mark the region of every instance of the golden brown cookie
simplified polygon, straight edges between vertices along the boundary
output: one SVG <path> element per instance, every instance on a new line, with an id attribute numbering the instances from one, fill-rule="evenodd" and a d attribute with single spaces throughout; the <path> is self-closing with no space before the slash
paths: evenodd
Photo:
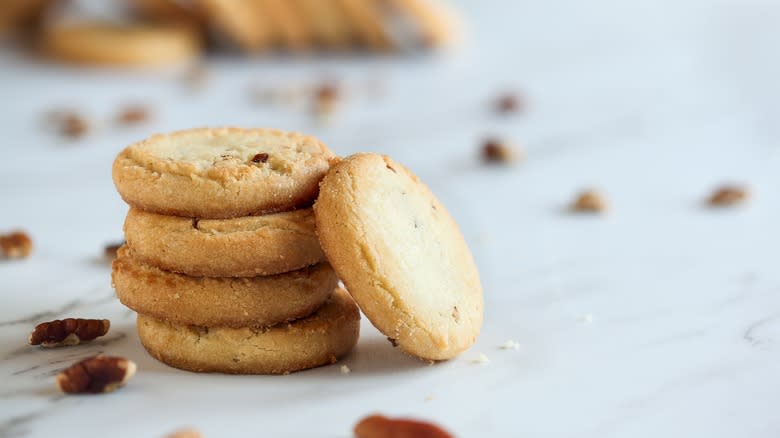
<path id="1" fill-rule="evenodd" d="M 298 51 L 311 48 L 313 41 L 313 36 L 309 27 L 308 27 L 303 15 L 297 4 L 297 0 L 261 0 L 263 5 L 262 12 L 272 24 L 278 47 L 289 50 Z"/>
<path id="2" fill-rule="evenodd" d="M 196 372 L 216 372 L 236 374 L 284 374 L 333 363 L 353 349 L 358 339 L 360 314 L 357 307 L 344 289 L 336 289 L 327 303 L 312 315 L 304 319 L 263 329 L 247 328 L 213 328 L 173 324 L 144 315 L 138 315 L 137 326 L 141 342 L 151 355 L 170 366 Z"/>
<path id="3" fill-rule="evenodd" d="M 42 48 L 45 54 L 62 61 L 80 64 L 111 66 L 152 66 L 190 61 L 199 54 L 201 44 L 200 35 L 188 26 L 152 24 L 123 25 L 104 22 L 86 22 L 79 23 L 55 25 L 46 29 L 42 37 Z"/>
<path id="4" fill-rule="evenodd" d="M 333 0 L 339 2 L 352 26 L 355 27 L 359 42 L 369 48 L 380 51 L 388 51 L 396 48 L 392 40 L 385 28 L 383 21 L 383 14 L 381 10 L 381 5 L 374 1 L 358 0 Z"/>
<path id="5" fill-rule="evenodd" d="M 342 5 L 339 1 L 331 1 L 325 2 L 321 0 L 298 0 L 298 6 L 305 21 L 307 26 L 311 29 L 314 44 L 320 47 L 335 49 L 345 49 L 354 45 L 355 39 L 349 23 Z"/>
<path id="6" fill-rule="evenodd" d="M 327 262 L 296 271 L 270 276 L 246 278 L 222 278 L 192 277 L 161 270 L 142 263 L 134 258 L 130 249 L 125 245 L 118 252 L 118 256 L 113 263 L 112 281 L 119 299 L 126 306 L 138 312 L 182 324 L 237 327 L 252 326 L 266 326 L 303 317 L 312 313 L 324 302 L 338 282 L 336 275 Z"/>
<path id="7" fill-rule="evenodd" d="M 405 351 L 424 359 L 440 360 L 454 357 L 472 345 L 479 334 L 483 318 L 483 296 L 478 271 L 457 224 L 424 183 L 408 170 L 388 157 L 375 154 L 357 154 L 343 160 L 332 168 L 322 182 L 319 197 L 314 207 L 318 234 L 324 251 L 337 273 L 370 321 L 384 334 L 395 341 Z"/>
<path id="8" fill-rule="evenodd" d="M 194 276 L 219 277 L 252 277 L 262 275 L 271 275 L 300 269 L 326 260 L 316 236 L 313 212 L 310 208 L 259 216 L 250 216 L 231 219 L 196 219 L 162 215 L 131 208 L 124 224 L 125 237 L 135 256 L 143 262 L 166 270 Z"/>
<path id="9" fill-rule="evenodd" d="M 166 23 L 178 23 L 196 26 L 202 24 L 202 15 L 194 0 L 189 1 L 173 0 L 130 0 L 130 5 L 133 11 L 141 17 L 150 20 Z"/>
<path id="10" fill-rule="evenodd" d="M 202 128 L 156 135 L 128 147 L 119 154 L 113 165 L 113 180 L 122 198 L 133 207 L 166 215 L 217 219 L 266 214 L 271 212 L 286 211 L 309 205 L 317 195 L 319 182 L 326 172 L 334 155 L 326 146 L 313 137 L 275 130 L 230 128 Z"/>
<path id="11" fill-rule="evenodd" d="M 195 0 L 198 6 L 202 9 L 207 22 L 212 24 L 227 37 L 243 49 L 249 51 L 258 51 L 272 48 L 275 38 L 274 24 L 263 11 L 264 0 Z"/>

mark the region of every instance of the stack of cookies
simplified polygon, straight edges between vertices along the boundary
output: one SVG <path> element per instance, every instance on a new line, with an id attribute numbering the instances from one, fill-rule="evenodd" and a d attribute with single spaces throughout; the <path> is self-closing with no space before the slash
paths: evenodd
<path id="1" fill-rule="evenodd" d="M 358 340 L 360 311 L 345 290 L 339 289 L 337 275 L 328 263 L 318 241 L 312 207 L 319 185 L 335 158 L 327 147 L 312 137 L 272 130 L 224 128 L 190 130 L 155 136 L 125 148 L 113 164 L 113 178 L 120 195 L 131 206 L 125 222 L 126 245 L 121 248 L 113 265 L 113 283 L 120 301 L 138 313 L 137 328 L 144 347 L 159 360 L 174 367 L 201 372 L 282 374 L 332 363 L 352 349 Z"/>

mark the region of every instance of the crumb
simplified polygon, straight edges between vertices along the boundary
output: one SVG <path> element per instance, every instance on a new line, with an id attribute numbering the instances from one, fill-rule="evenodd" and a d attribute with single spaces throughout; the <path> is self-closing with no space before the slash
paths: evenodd
<path id="1" fill-rule="evenodd" d="M 598 192 L 594 190 L 587 190 L 580 193 L 571 206 L 571 210 L 577 212 L 599 213 L 607 210 L 607 203 L 604 197 Z"/>
<path id="2" fill-rule="evenodd" d="M 589 324 L 593 322 L 594 318 L 593 314 L 589 313 L 585 315 L 581 318 L 581 319 L 583 323 Z"/>
<path id="3" fill-rule="evenodd" d="M 479 353 L 479 354 L 473 361 L 473 363 L 478 364 L 482 364 L 489 363 L 490 361 L 488 357 L 483 353 Z"/>
<path id="4" fill-rule="evenodd" d="M 117 256 L 117 252 L 120 247 L 126 243 L 123 240 L 122 242 L 109 244 L 104 247 L 104 256 L 109 259 L 112 260 L 116 258 Z"/>
<path id="5" fill-rule="evenodd" d="M 83 136 L 88 133 L 90 127 L 88 121 L 83 117 L 77 113 L 73 112 L 68 112 L 61 115 L 58 121 L 58 129 L 61 135 L 75 139 Z"/>
<path id="6" fill-rule="evenodd" d="M 340 370 L 341 374 L 345 374 L 344 375 L 351 373 L 351 369 L 346 365 L 341 365 Z"/>
<path id="7" fill-rule="evenodd" d="M 32 251 L 33 247 L 32 239 L 23 231 L 15 231 L 7 234 L 0 234 L 0 259 L 20 259 L 29 257 Z"/>
<path id="8" fill-rule="evenodd" d="M 513 340 L 508 340 L 500 346 L 501 349 L 506 350 L 518 350 L 520 346 L 521 345 L 517 342 Z"/>
<path id="9" fill-rule="evenodd" d="M 729 185 L 727 186 L 723 186 L 714 191 L 708 201 L 709 205 L 715 207 L 728 207 L 740 204 L 749 199 L 749 192 L 747 188 L 739 186 Z"/>
<path id="10" fill-rule="evenodd" d="M 524 103 L 518 95 L 510 93 L 507 93 L 500 96 L 496 101 L 495 105 L 496 109 L 499 114 L 506 114 L 515 113 L 524 110 Z"/>
<path id="11" fill-rule="evenodd" d="M 134 105 L 132 106 L 127 106 L 121 110 L 117 117 L 117 122 L 121 124 L 128 125 L 136 124 L 141 123 L 147 121 L 150 117 L 150 112 L 148 108 L 144 106 L 138 105 Z"/>
<path id="12" fill-rule="evenodd" d="M 321 117 L 326 117 L 332 114 L 335 110 L 339 100 L 340 94 L 339 88 L 334 83 L 327 83 L 321 85 L 314 90 L 314 114 Z"/>
<path id="13" fill-rule="evenodd" d="M 197 430 L 190 428 L 181 429 L 174 432 L 166 436 L 166 438 L 200 438 L 203 436 Z"/>
<path id="14" fill-rule="evenodd" d="M 510 163 L 516 160 L 517 156 L 516 150 L 514 147 L 503 141 L 495 139 L 488 139 L 483 143 L 482 150 L 482 159 L 487 163 L 501 163 L 503 164 Z"/>
<path id="15" fill-rule="evenodd" d="M 427 401 L 432 401 L 434 397 L 432 396 L 434 395 L 430 395 L 426 396 L 424 400 Z"/>

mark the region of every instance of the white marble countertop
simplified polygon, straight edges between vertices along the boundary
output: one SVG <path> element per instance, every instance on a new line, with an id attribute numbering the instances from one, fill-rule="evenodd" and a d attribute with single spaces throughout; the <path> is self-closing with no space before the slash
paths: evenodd
<path id="1" fill-rule="evenodd" d="M 183 426 L 194 426 L 206 436 L 348 437 L 356 419 L 373 412 L 435 420 L 462 437 L 780 437 L 780 230 L 780 31 L 780 2 L 765 0 L 470 2 L 460 1 L 471 25 L 469 43 L 458 52 L 430 59 L 213 59 L 211 84 L 202 93 L 189 93 L 175 73 L 153 74 L 78 70 L 48 65 L 4 49 L 0 53 L 0 149 L 0 230 L 25 228 L 35 240 L 35 253 L 25 261 L 0 263 L 0 437 L 91 436 L 157 437 Z M 353 372 L 342 376 L 337 365 L 282 377 L 199 375 L 168 368 L 145 354 L 134 331 L 134 315 L 113 298 L 108 264 L 100 260 L 104 244 L 119 240 L 125 208 L 110 181 L 110 163 L 120 148 L 151 133 L 195 126 L 224 124 L 294 129 L 320 136 L 340 155 L 365 150 L 389 153 L 425 179 L 460 222 L 479 264 L 486 293 L 486 323 L 476 346 L 456 360 L 430 366 L 399 354 L 365 321 L 357 350 L 343 361 Z M 355 91 L 334 123 L 321 125 L 300 108 L 252 106 L 246 94 L 251 83 L 274 84 L 319 80 L 323 75 L 341 78 L 351 87 L 382 78 L 386 95 L 370 99 Z M 139 364 L 138 374 L 123 390 L 103 396 L 60 396 L 52 375 L 73 361 L 100 352 L 126 356 Z M 43 350 L 25 345 L 28 332 L 39 321 L 72 316 L 110 318 L 113 328 L 104 340 L 72 348 Z M 62 139 L 42 124 L 42 113 L 64 105 L 83 110 L 99 123 L 97 132 L 75 142 Z M 503 136 L 525 145 L 526 161 L 512 168 L 485 167 L 475 156 L 485 135 Z M 577 190 L 593 185 L 607 193 L 613 209 L 607 217 L 575 217 L 562 211 Z M 729 181 L 748 184 L 755 195 L 744 208 L 716 212 L 702 206 L 712 188 Z M 110 122 L 121 103 L 146 102 L 156 110 L 153 122 L 135 127 L 116 127 Z M 504 89 L 523 90 L 529 109 L 521 116 L 495 117 L 489 101 Z M 498 348 L 510 338 L 520 343 L 518 351 Z M 473 363 L 480 352 L 491 362 Z"/>

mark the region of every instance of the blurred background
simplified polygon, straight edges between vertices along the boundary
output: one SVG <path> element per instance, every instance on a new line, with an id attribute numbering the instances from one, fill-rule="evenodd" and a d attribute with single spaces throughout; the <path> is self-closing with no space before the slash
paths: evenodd
<path id="1" fill-rule="evenodd" d="M 364 150 L 389 154 L 415 171 L 453 212 L 474 252 L 486 292 L 486 322 L 477 346 L 459 361 L 421 370 L 387 353 L 388 363 L 406 372 L 374 371 L 384 379 L 360 380 L 359 368 L 374 363 L 357 350 L 349 385 L 356 393 L 334 404 L 350 414 L 331 428 L 346 431 L 362 406 L 438 419 L 466 437 L 493 431 L 498 436 L 777 436 L 780 424 L 770 408 L 780 402 L 776 364 L 780 356 L 780 275 L 777 270 L 780 210 L 780 4 L 775 0 L 480 1 L 344 0 L 104 1 L 0 0 L 0 128 L 0 232 L 23 228 L 36 245 L 28 261 L 0 264 L 0 318 L 10 321 L 40 310 L 41 303 L 63 303 L 93 287 L 109 292 L 107 264 L 95 262 L 106 244 L 120 241 L 126 208 L 111 184 L 111 163 L 120 149 L 153 133 L 202 126 L 268 127 L 314 134 L 341 156 Z M 289 402 L 266 427 L 284 437 L 284 422 L 306 414 L 321 419 L 329 410 Z M 289 381 L 268 383 L 269 394 L 312 390 Z M 435 403 L 411 402 L 405 397 L 422 387 L 436 391 Z M 258 426 L 239 408 L 230 418 L 250 431 Z M 490 357 L 490 365 L 478 368 L 469 362 L 480 350 Z M 517 339 L 523 347 L 509 354 L 497 348 L 508 339 Z M 109 302 L 100 311 L 122 313 L 119 303 Z M 143 355 L 134 338 L 121 348 Z M 225 418 L 202 419 L 207 431 Z M 219 381 L 240 396 L 240 385 Z M 363 338 L 380 336 L 367 326 Z M 174 405 L 175 394 L 159 400 Z M 85 431 L 99 432 L 101 421 Z M 104 421 L 115 419 L 106 407 Z"/>

